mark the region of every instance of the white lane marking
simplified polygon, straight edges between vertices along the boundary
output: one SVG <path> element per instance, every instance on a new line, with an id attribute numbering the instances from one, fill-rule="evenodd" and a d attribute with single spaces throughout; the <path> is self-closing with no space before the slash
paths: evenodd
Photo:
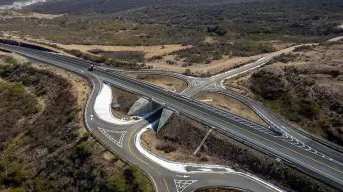
<path id="1" fill-rule="evenodd" d="M 95 100 L 93 108 L 94 108 L 95 114 L 98 117 L 104 121 L 114 124 L 119 125 L 123 125 L 132 124 L 142 120 L 142 118 L 138 117 L 137 116 L 137 120 L 131 118 L 127 119 L 119 119 L 113 116 L 111 109 L 112 97 L 112 91 L 111 87 L 107 84 L 105 83 L 101 83 L 101 88 Z"/>
<path id="2" fill-rule="evenodd" d="M 175 184 L 177 189 L 177 192 L 181 192 L 185 190 L 188 186 L 198 181 L 196 180 L 178 180 L 174 179 Z"/>
<path id="3" fill-rule="evenodd" d="M 338 164 L 343 165 L 342 163 L 335 160 L 328 156 L 327 156 L 320 152 L 314 149 L 300 141 L 291 135 L 286 132 L 281 136 L 273 136 L 285 141 L 295 146 L 303 149 L 317 155 L 330 161 L 334 162 Z"/>
<path id="4" fill-rule="evenodd" d="M 109 139 L 114 143 L 120 147 L 122 148 L 123 139 L 124 137 L 127 132 L 128 131 L 118 131 L 105 129 L 98 127 L 99 130 Z M 108 134 L 109 133 L 120 134 L 120 136 L 119 140 L 114 139 L 113 137 Z"/>
<path id="5" fill-rule="evenodd" d="M 190 176 L 184 175 L 176 175 L 176 177 L 180 177 L 187 178 Z"/>

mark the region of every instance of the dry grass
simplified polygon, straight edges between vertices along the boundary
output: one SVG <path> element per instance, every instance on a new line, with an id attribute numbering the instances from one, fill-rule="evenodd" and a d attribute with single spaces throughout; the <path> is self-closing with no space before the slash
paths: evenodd
<path id="1" fill-rule="evenodd" d="M 179 44 L 172 45 L 150 46 L 114 46 L 94 45 L 77 45 L 73 44 L 71 45 L 55 44 L 58 46 L 62 48 L 69 49 L 76 49 L 81 51 L 86 52 L 93 49 L 100 49 L 106 51 L 141 51 L 145 53 L 146 53 L 145 57 L 148 58 L 155 56 L 160 56 L 165 55 L 172 52 L 187 48 L 189 48 L 189 46 L 183 46 Z"/>
<path id="2" fill-rule="evenodd" d="M 199 74 L 207 74 L 214 75 L 220 73 L 220 72 L 229 70 L 243 64 L 255 61 L 261 58 L 271 54 L 275 54 L 288 53 L 293 51 L 297 47 L 303 45 L 290 46 L 290 44 L 279 44 L 281 45 L 276 44 L 280 50 L 273 53 L 261 54 L 253 56 L 247 57 L 229 57 L 227 56 L 222 59 L 213 61 L 208 64 L 195 64 L 191 66 L 186 67 L 182 67 L 182 61 L 176 61 L 174 56 L 165 56 L 163 59 L 147 63 L 148 66 L 152 66 L 155 69 L 163 70 L 181 73 L 185 72 L 186 69 L 190 69 L 192 73 Z M 175 61 L 175 65 L 168 65 L 167 60 Z M 318 45 L 316 44 L 302 44 L 305 45 Z"/>
<path id="3" fill-rule="evenodd" d="M 168 160 L 179 162 L 192 163 L 204 163 L 204 162 L 201 157 L 205 157 L 203 153 L 202 156 L 192 156 L 193 151 L 187 150 L 188 149 L 179 148 L 175 151 L 174 151 L 167 153 L 161 150 L 158 150 L 157 147 L 161 142 L 157 137 L 156 139 L 156 134 L 157 133 L 152 130 L 148 130 L 142 134 L 141 138 L 144 148 L 150 151 L 158 156 L 162 157 Z M 222 160 L 215 158 L 217 157 L 211 157 L 206 155 L 206 164 L 215 164 L 221 161 Z"/>
<path id="4" fill-rule="evenodd" d="M 163 88 L 171 91 L 174 92 L 180 93 L 181 92 L 187 88 L 187 84 L 184 80 L 173 77 L 162 75 L 146 75 L 132 74 L 128 74 L 128 76 L 145 81 Z"/>
<path id="5" fill-rule="evenodd" d="M 262 55 L 258 55 L 249 57 L 237 57 L 233 58 L 225 57 L 223 59 L 219 60 L 213 61 L 209 64 L 195 64 L 191 66 L 186 67 L 182 67 L 182 62 L 178 61 L 175 60 L 175 56 L 166 56 L 161 60 L 145 63 L 149 66 L 151 66 L 155 69 L 169 71 L 181 73 L 185 72 L 186 69 L 190 69 L 193 73 L 203 74 L 208 73 L 213 75 L 218 73 L 232 68 L 238 65 L 252 61 L 256 60 L 266 55 L 264 54 L 260 54 Z M 169 60 L 173 61 L 177 63 L 176 65 L 171 65 L 167 64 L 167 60 Z"/>
<path id="6" fill-rule="evenodd" d="M 215 93 L 204 93 L 196 96 L 195 98 L 206 103 L 226 110 L 237 115 L 241 116 L 259 123 L 263 125 L 266 125 L 266 123 L 253 111 L 247 106 L 243 103 L 237 100 L 221 94 Z"/>
<path id="7" fill-rule="evenodd" d="M 113 109 L 112 107 L 112 112 L 113 116 L 119 119 L 131 119 L 136 117 L 128 116 L 127 114 L 132 105 L 136 102 L 139 97 L 140 96 L 138 96 L 134 94 L 123 90 L 113 86 L 111 86 L 112 92 L 112 103 L 117 103 L 119 104 L 119 108 L 117 109 Z"/>
<path id="8" fill-rule="evenodd" d="M 75 57 L 75 56 L 63 51 L 63 50 L 55 48 L 55 47 L 48 46 L 48 45 L 50 42 L 44 39 L 35 39 L 28 36 L 24 36 L 24 37 L 18 35 L 14 32 L 10 32 L 6 31 L 7 32 L 3 31 L 5 32 L 0 33 L 0 38 L 1 36 L 5 39 L 8 39 L 13 40 L 19 42 L 26 43 L 43 47 L 44 48 L 46 48 L 62 54 L 67 55 L 71 57 Z"/>

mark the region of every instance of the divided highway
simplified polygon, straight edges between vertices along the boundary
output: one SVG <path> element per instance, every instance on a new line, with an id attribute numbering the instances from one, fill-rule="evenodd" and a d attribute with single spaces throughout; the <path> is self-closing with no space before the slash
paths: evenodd
<path id="1" fill-rule="evenodd" d="M 343 166 L 340 162 L 325 155 L 320 155 L 312 150 L 307 148 L 301 147 L 296 143 L 285 140 L 280 136 L 274 134 L 259 125 L 241 118 L 238 118 L 227 112 L 172 92 L 167 91 L 158 87 L 126 77 L 116 72 L 111 73 L 104 70 L 97 70 L 93 72 L 88 72 L 87 69 L 91 64 L 85 61 L 56 54 L 19 47 L 6 45 L 1 45 L 13 51 L 34 59 L 65 68 L 91 79 L 93 82 L 93 91 L 97 93 L 102 85 L 98 82 L 104 80 L 109 83 L 135 93 L 149 97 L 159 103 L 163 104 L 176 111 L 190 117 L 198 120 L 208 125 L 213 126 L 216 130 L 236 139 L 240 140 L 253 147 L 282 159 L 304 170 L 314 174 L 324 181 L 334 185 L 339 188 L 343 188 Z M 136 154 L 138 158 L 130 159 L 132 155 L 126 153 L 127 151 L 120 152 L 121 156 L 123 154 L 124 158 L 137 164 L 153 178 L 160 178 L 156 183 L 157 187 L 163 188 L 162 184 L 165 182 L 164 188 L 171 183 L 176 183 L 171 178 L 175 177 L 175 173 L 171 173 L 159 167 L 153 168 L 165 171 L 166 178 L 162 182 L 160 176 L 150 172 L 145 163 L 139 160 L 145 157 L 139 157 L 139 153 L 129 147 L 129 151 Z M 204 181 L 193 184 L 186 190 L 190 190 L 193 187 L 207 186 L 212 185 L 222 185 L 224 181 L 227 183 L 226 176 L 220 175 L 211 176 L 202 174 L 192 175 L 192 178 Z M 89 127 L 96 130 L 90 130 L 102 141 L 108 141 L 100 138 L 105 134 L 97 134 L 100 130 L 97 123 L 95 129 L 92 124 Z M 92 96 L 87 107 L 88 111 L 92 111 Z M 266 190 L 265 185 L 262 189 L 260 184 L 257 190 Z M 170 188 L 174 187 L 176 191 L 181 191 L 174 185 L 170 185 Z M 85 116 L 89 124 L 90 116 Z M 110 126 L 102 122 L 103 127 Z M 127 142 L 130 143 L 131 134 Z"/>

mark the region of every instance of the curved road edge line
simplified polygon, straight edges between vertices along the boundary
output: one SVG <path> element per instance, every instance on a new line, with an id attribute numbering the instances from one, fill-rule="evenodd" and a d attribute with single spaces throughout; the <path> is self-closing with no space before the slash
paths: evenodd
<path id="1" fill-rule="evenodd" d="M 259 184 L 264 185 L 264 186 L 277 192 L 284 192 L 283 190 L 277 187 L 272 184 L 265 181 L 251 174 L 240 172 L 235 171 L 230 168 L 226 166 L 218 165 L 197 164 L 189 163 L 181 163 L 167 160 L 163 158 L 157 156 L 148 151 L 142 146 L 141 141 L 141 135 L 146 131 L 152 127 L 152 124 L 150 124 L 136 133 L 134 142 L 138 151 L 147 158 L 151 160 L 153 162 L 165 168 L 174 172 L 177 172 L 187 174 L 192 174 L 192 172 L 185 171 L 187 170 L 183 167 L 184 171 L 181 171 L 176 169 L 172 169 L 172 167 L 189 166 L 205 167 L 210 168 L 220 168 L 229 169 L 233 170 L 229 172 L 224 172 L 224 173 L 233 174 L 248 178 Z M 206 171 L 202 173 L 219 173 L 217 172 L 213 172 Z M 220 174 L 223 174 L 223 172 L 220 172 Z M 193 172 L 194 173 L 200 173 L 198 172 Z"/>

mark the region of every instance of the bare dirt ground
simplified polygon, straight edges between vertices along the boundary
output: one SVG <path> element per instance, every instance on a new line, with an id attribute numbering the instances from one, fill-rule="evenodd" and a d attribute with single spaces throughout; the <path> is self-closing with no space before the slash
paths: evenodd
<path id="1" fill-rule="evenodd" d="M 294 44 L 292 43 L 285 43 L 281 41 L 277 40 L 273 40 L 271 41 L 265 41 L 265 43 L 271 44 L 275 49 L 279 51 L 280 50 L 282 50 L 292 46 L 294 46 Z"/>
<path id="2" fill-rule="evenodd" d="M 339 41 L 343 39 L 343 36 L 338 36 L 340 37 L 336 37 L 329 40 L 327 41 L 332 42 Z M 341 25 L 340 28 L 343 28 L 343 25 Z"/>
<path id="3" fill-rule="evenodd" d="M 202 94 L 196 95 L 195 99 L 206 103 L 226 110 L 237 115 L 241 116 L 259 123 L 263 125 L 266 125 L 266 123 L 253 111 L 247 106 L 243 103 L 237 100 L 221 94 L 215 93 L 204 93 Z"/>
<path id="4" fill-rule="evenodd" d="M 43 39 L 38 39 L 27 36 L 23 37 L 17 36 L 15 32 L 3 32 L 3 36 L 6 38 L 10 38 L 17 41 L 22 42 L 32 43 L 48 48 L 52 49 L 57 52 L 64 52 L 59 49 L 57 49 L 54 47 L 49 46 L 48 44 L 51 44 L 60 48 L 72 50 L 71 49 L 81 50 L 79 51 L 90 53 L 87 51 L 94 49 L 100 49 L 104 51 L 141 51 L 145 53 L 145 57 L 148 58 L 155 56 L 161 56 L 166 55 L 172 52 L 187 48 L 190 48 L 190 46 L 183 46 L 179 44 L 170 45 L 150 46 L 115 46 L 93 45 L 81 45 L 73 44 L 69 45 L 56 43 L 53 43 L 47 40 Z"/>
<path id="5" fill-rule="evenodd" d="M 152 46 L 113 46 L 93 45 L 68 45 L 58 44 L 54 43 L 58 46 L 62 48 L 69 49 L 76 49 L 81 51 L 86 52 L 93 49 L 100 49 L 106 51 L 141 51 L 145 53 L 146 53 L 145 57 L 148 58 L 155 56 L 160 56 L 165 55 L 172 52 L 187 48 L 189 48 L 189 46 L 183 46 L 178 44 L 174 45 L 170 45 Z"/>
<path id="6" fill-rule="evenodd" d="M 285 191 L 307 191 L 311 185 L 311 191 L 325 192 L 328 191 L 335 191 L 335 190 L 294 169 L 276 161 L 275 159 L 270 157 L 250 148 L 243 144 L 238 142 L 215 131 L 210 133 L 203 145 L 195 156 L 192 155 L 209 130 L 209 128 L 200 123 L 175 113 L 166 126 L 157 133 L 151 130 L 146 132 L 142 135 L 142 143 L 146 149 L 159 156 L 172 161 L 205 164 L 217 164 L 229 166 L 236 170 L 252 173 L 259 177 L 264 179 L 286 189 Z"/>
<path id="7" fill-rule="evenodd" d="M 253 56 L 247 57 L 225 57 L 222 59 L 213 61 L 208 64 L 198 64 L 186 67 L 182 67 L 182 62 L 175 60 L 175 56 L 171 55 L 166 56 L 162 59 L 151 62 L 147 62 L 146 64 L 153 67 L 155 69 L 170 71 L 182 73 L 187 69 L 191 70 L 192 73 L 200 75 L 203 74 L 214 75 L 224 71 L 226 71 L 246 63 L 252 62 L 257 60 L 272 53 L 268 53 L 266 54 L 261 54 Z M 293 51 L 297 47 L 302 45 L 291 46 L 291 44 L 280 44 L 276 43 L 275 45 L 279 51 L 274 52 L 275 54 L 288 53 Z M 168 64 L 167 60 L 175 62 L 176 63 L 172 65 Z M 303 44 L 306 45 L 317 45 L 315 44 Z"/>
<path id="8" fill-rule="evenodd" d="M 179 93 L 186 89 L 187 88 L 187 84 L 184 80 L 169 76 L 161 75 L 151 75 L 139 74 L 135 74 L 129 73 L 128 76 L 141 80 L 145 81 L 163 88 L 169 90 L 173 92 Z"/>
<path id="9" fill-rule="evenodd" d="M 115 87 L 113 86 L 111 86 L 112 92 L 112 104 L 117 104 L 120 106 L 117 108 L 112 108 L 112 112 L 113 116 L 120 119 L 131 118 L 133 117 L 127 115 L 132 105 L 136 102 L 139 97 L 140 96 L 138 96 L 134 94 Z"/>
<path id="10" fill-rule="evenodd" d="M 217 164 L 224 163 L 218 158 L 209 156 L 201 150 L 196 156 L 191 156 L 201 142 L 203 138 L 209 129 L 205 126 L 197 122 L 182 116 L 178 115 L 173 117 L 163 130 L 159 134 L 152 130 L 149 130 L 143 133 L 141 138 L 143 146 L 150 151 L 155 154 L 169 160 L 173 161 L 189 163 L 196 163 Z M 180 131 L 182 129 L 187 129 L 184 134 L 189 136 L 187 141 L 183 140 L 185 136 L 177 136 L 176 132 Z M 173 131 L 173 134 L 169 134 L 169 131 Z"/>
<path id="11" fill-rule="evenodd" d="M 249 95 L 252 96 L 252 92 L 251 91 L 248 87 L 248 86 L 247 82 L 253 72 L 249 72 L 237 76 L 231 79 L 228 79 L 224 80 L 223 85 L 228 89 L 230 89 L 239 93 L 243 94 L 247 96 Z"/>
<path id="12" fill-rule="evenodd" d="M 18 41 L 31 43 L 45 47 L 64 54 L 71 55 L 66 53 L 61 50 L 56 48 L 56 46 L 60 48 L 67 49 L 76 49 L 89 54 L 88 50 L 96 49 L 100 49 L 106 51 L 141 51 L 145 53 L 145 57 L 146 59 L 150 58 L 154 56 L 162 56 L 162 59 L 151 61 L 146 62 L 146 65 L 154 68 L 155 69 L 176 72 L 180 73 L 184 73 L 186 69 L 190 69 L 193 74 L 201 75 L 203 74 L 214 75 L 219 73 L 236 67 L 259 59 L 267 55 L 268 54 L 261 54 L 253 56 L 247 57 L 225 57 L 222 59 L 213 61 L 208 64 L 197 64 L 190 66 L 186 67 L 182 66 L 183 62 L 175 59 L 175 55 L 167 55 L 173 52 L 190 47 L 189 46 L 175 45 L 147 46 L 114 46 L 92 45 L 69 45 L 54 43 L 52 43 L 44 39 L 35 39 L 28 36 L 22 37 L 17 36 L 15 32 L 3 32 L 3 36 Z M 292 51 L 296 46 L 291 46 L 291 44 L 280 44 L 280 42 L 273 42 L 278 51 L 275 53 L 287 53 Z M 168 64 L 168 60 L 173 62 L 176 64 Z M 49 44 L 54 45 L 54 47 L 49 46 Z"/>
<path id="13" fill-rule="evenodd" d="M 260 54 L 262 55 L 258 55 L 249 57 L 237 57 L 231 58 L 227 57 L 220 60 L 213 61 L 209 64 L 195 64 L 191 66 L 186 67 L 182 67 L 182 62 L 176 61 L 175 60 L 175 56 L 171 55 L 165 56 L 163 59 L 151 62 L 147 62 L 146 64 L 153 67 L 154 69 L 163 70 L 181 73 L 185 72 L 186 69 L 190 69 L 193 73 L 203 74 L 207 74 L 208 73 L 212 75 L 227 70 L 236 66 L 239 65 L 252 61 L 256 60 L 266 55 L 264 54 Z M 168 60 L 173 61 L 178 64 L 174 65 L 169 65 L 167 62 Z"/>

